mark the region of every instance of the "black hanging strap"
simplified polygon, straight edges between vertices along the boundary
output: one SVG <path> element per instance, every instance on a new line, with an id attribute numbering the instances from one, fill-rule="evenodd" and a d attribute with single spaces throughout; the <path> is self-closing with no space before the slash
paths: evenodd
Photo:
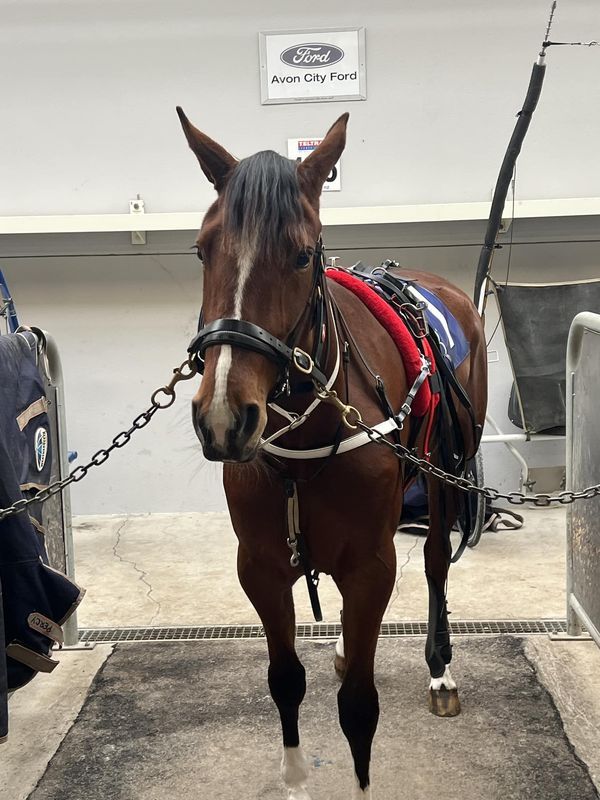
<path id="1" fill-rule="evenodd" d="M 305 540 L 300 531 L 299 518 L 299 509 L 297 485 L 293 479 L 285 478 L 284 484 L 287 502 L 288 545 L 292 551 L 290 562 L 292 567 L 301 567 L 305 575 L 308 592 L 314 617 L 317 622 L 321 622 L 323 618 L 322 611 L 318 594 L 319 574 L 317 570 L 311 569 L 309 555 Z"/>

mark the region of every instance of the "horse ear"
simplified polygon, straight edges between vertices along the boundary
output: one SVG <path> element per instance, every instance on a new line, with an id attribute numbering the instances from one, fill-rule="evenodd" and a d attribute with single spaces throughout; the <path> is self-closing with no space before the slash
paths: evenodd
<path id="1" fill-rule="evenodd" d="M 323 185 L 339 159 L 344 149 L 346 141 L 346 130 L 349 114 L 344 112 L 331 127 L 322 141 L 298 167 L 298 175 L 301 186 L 311 201 L 316 202 L 321 194 Z"/>
<path id="2" fill-rule="evenodd" d="M 234 166 L 239 162 L 220 145 L 200 131 L 189 121 L 182 108 L 177 105 L 176 109 L 184 132 L 190 148 L 195 154 L 205 175 L 219 193 L 223 189 L 227 178 Z"/>

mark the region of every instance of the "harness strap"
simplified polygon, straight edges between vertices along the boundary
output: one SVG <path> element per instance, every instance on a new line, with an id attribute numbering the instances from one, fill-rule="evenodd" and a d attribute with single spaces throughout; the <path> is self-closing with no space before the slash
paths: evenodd
<path id="1" fill-rule="evenodd" d="M 269 403 L 270 408 L 288 420 L 289 424 L 276 432 L 262 442 L 262 447 L 282 436 L 286 433 L 302 425 L 322 401 L 318 398 L 315 398 L 303 413 L 299 415 L 288 411 L 277 404 L 273 402 Z M 331 377 L 323 384 L 326 390 L 330 390 L 337 379 L 339 373 L 341 356 L 339 342 L 339 335 L 334 319 L 332 327 L 335 335 L 336 360 Z M 314 382 L 309 384 L 311 391 L 314 391 Z"/>
<path id="2" fill-rule="evenodd" d="M 315 322 L 314 320 L 315 338 L 315 345 L 313 353 L 314 360 L 317 365 L 321 365 L 326 341 L 326 302 L 324 296 L 323 277 L 323 273 L 321 273 L 320 279 L 315 291 L 316 295 Z"/>
<path id="3" fill-rule="evenodd" d="M 262 449 L 275 456 L 296 460 L 308 460 L 313 459 L 326 458 L 332 454 L 334 449 L 335 445 L 330 445 L 318 448 L 303 450 L 293 450 L 266 443 Z M 339 454 L 355 449 L 369 443 L 371 440 L 372 436 L 365 432 L 361 432 L 342 441 L 336 451 Z M 395 430 L 398 426 L 396 419 L 390 418 L 380 423 L 372 428 L 372 431 L 376 432 L 377 437 L 382 437 Z"/>
<path id="4" fill-rule="evenodd" d="M 300 566 L 300 555 L 298 549 L 298 535 L 300 534 L 299 519 L 299 510 L 297 489 L 296 482 L 289 480 L 284 481 L 287 498 L 287 516 L 288 534 L 287 543 L 292 552 L 290 559 L 290 566 L 295 567 Z"/>
<path id="5" fill-rule="evenodd" d="M 302 424 L 313 409 L 309 407 L 303 415 L 291 421 L 289 425 L 262 442 L 261 448 L 272 455 L 297 460 L 307 460 L 323 458 L 353 450 L 367 444 L 371 441 L 371 436 L 365 432 L 349 437 L 336 444 L 312 449 L 293 449 L 285 448 L 272 444 L 275 439 Z M 430 374 L 431 370 L 429 362 L 423 357 L 420 372 L 409 391 L 407 396 L 398 414 L 389 413 L 390 417 L 372 428 L 381 437 L 401 430 L 405 419 L 411 412 L 413 402 L 421 386 Z"/>
<path id="6" fill-rule="evenodd" d="M 292 479 L 285 479 L 284 483 L 287 500 L 288 545 L 292 551 L 292 555 L 290 559 L 290 566 L 295 567 L 301 566 L 304 572 L 309 596 L 314 617 L 317 622 L 321 622 L 323 618 L 322 611 L 318 594 L 319 572 L 311 569 L 308 552 L 304 538 L 300 532 L 298 490 L 296 482 Z"/>
<path id="7" fill-rule="evenodd" d="M 386 289 L 399 297 L 404 302 L 411 302 L 412 298 L 408 297 L 405 293 L 407 286 L 407 282 L 394 276 L 389 273 L 382 267 L 373 268 L 360 263 L 350 269 L 350 272 L 365 281 L 371 281 Z"/>
<path id="8" fill-rule="evenodd" d="M 372 269 L 363 265 L 353 267 L 350 272 L 365 281 L 369 281 L 398 296 L 402 301 L 410 304 L 422 298 L 417 289 L 408 282 L 401 279 L 380 268 Z M 450 384 L 460 402 L 468 412 L 470 416 L 476 445 L 481 432 L 475 422 L 470 399 L 447 362 L 440 348 L 436 337 L 429 332 L 427 338 L 435 356 L 436 366 Z M 429 307 L 432 313 L 437 312 L 435 308 Z M 414 292 L 414 297 L 410 292 Z"/>
<path id="9" fill-rule="evenodd" d="M 388 415 L 388 417 L 394 418 L 395 416 L 393 408 L 387 395 L 383 379 L 378 375 L 376 378 L 376 390 L 379 397 L 380 403 L 384 413 Z M 392 435 L 397 444 L 401 444 L 400 433 L 400 425 L 396 430 L 392 432 Z M 348 399 L 346 401 L 348 404 Z"/>
<path id="10" fill-rule="evenodd" d="M 402 406 L 400 411 L 396 416 L 400 428 L 404 420 L 411 411 L 413 402 L 420 388 L 427 378 L 431 376 L 431 366 L 427 360 L 422 356 L 422 364 L 420 372 L 408 393 L 407 397 Z"/>
<path id="11" fill-rule="evenodd" d="M 469 415 L 473 431 L 475 448 L 477 449 L 482 430 L 481 426 L 477 425 L 475 421 L 472 405 L 468 395 L 456 377 L 453 370 L 451 369 L 434 336 L 429 336 L 428 340 L 435 358 L 437 368 L 451 387 L 460 402 L 467 411 Z"/>

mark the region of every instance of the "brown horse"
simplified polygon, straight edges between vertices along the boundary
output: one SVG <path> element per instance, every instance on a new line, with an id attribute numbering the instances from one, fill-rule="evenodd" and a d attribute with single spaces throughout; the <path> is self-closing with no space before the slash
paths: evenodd
<path id="1" fill-rule="evenodd" d="M 305 671 L 295 651 L 295 617 L 291 587 L 302 573 L 296 558 L 332 576 L 343 597 L 343 636 L 337 644 L 336 666 L 343 677 L 338 696 L 339 719 L 353 756 L 355 773 L 354 798 L 370 797 L 369 761 L 380 708 L 374 681 L 374 659 L 380 626 L 396 577 L 394 538 L 402 506 L 406 467 L 392 451 L 374 443 L 348 450 L 343 445 L 356 434 L 342 426 L 339 408 L 315 398 L 314 385 L 325 386 L 359 410 L 368 426 L 386 419 L 374 380 L 385 386 L 389 406 L 397 413 L 410 391 L 399 351 L 378 321 L 352 292 L 324 278 L 319 201 L 323 184 L 344 149 L 348 114 L 341 115 L 312 154 L 299 165 L 269 150 L 239 161 L 190 123 L 178 107 L 187 141 L 219 195 L 205 216 L 196 244 L 204 266 L 203 329 L 193 344 L 205 376 L 193 401 L 193 423 L 207 459 L 224 462 L 224 485 L 237 540 L 239 581 L 262 620 L 268 643 L 270 691 L 280 713 L 283 735 L 282 775 L 290 800 L 307 800 L 308 765 L 300 746 L 297 715 L 305 693 Z M 446 611 L 445 588 L 451 553 L 448 534 L 458 514 L 457 492 L 429 478 L 430 529 L 425 546 L 425 569 L 431 597 L 426 656 L 431 675 L 430 702 L 433 713 L 456 714 L 459 709 L 456 687 L 448 668 L 451 657 Z M 471 400 L 475 422 L 483 425 L 486 403 L 486 352 L 482 321 L 466 295 L 443 279 L 426 273 L 401 273 L 439 295 L 460 323 L 470 344 L 470 353 L 456 374 Z M 477 432 L 463 406 L 456 401 L 454 418 L 461 430 L 467 457 L 477 450 Z M 398 436 L 408 443 L 415 421 L 408 415 Z M 439 459 L 440 441 L 432 441 L 431 461 Z M 422 446 L 424 424 L 416 445 Z"/>

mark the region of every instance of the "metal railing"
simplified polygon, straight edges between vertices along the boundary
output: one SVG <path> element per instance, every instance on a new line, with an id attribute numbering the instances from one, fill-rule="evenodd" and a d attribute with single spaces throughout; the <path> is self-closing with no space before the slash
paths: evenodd
<path id="1" fill-rule="evenodd" d="M 600 394 L 600 314 L 584 312 L 575 317 L 571 326 L 568 340 L 566 378 L 567 394 L 567 490 L 575 491 L 584 486 L 591 476 L 596 475 L 600 452 L 600 423 L 598 419 L 598 398 Z M 567 518 L 567 630 L 570 635 L 579 635 L 583 626 L 600 647 L 600 498 L 594 497 L 587 502 L 571 504 Z"/>

